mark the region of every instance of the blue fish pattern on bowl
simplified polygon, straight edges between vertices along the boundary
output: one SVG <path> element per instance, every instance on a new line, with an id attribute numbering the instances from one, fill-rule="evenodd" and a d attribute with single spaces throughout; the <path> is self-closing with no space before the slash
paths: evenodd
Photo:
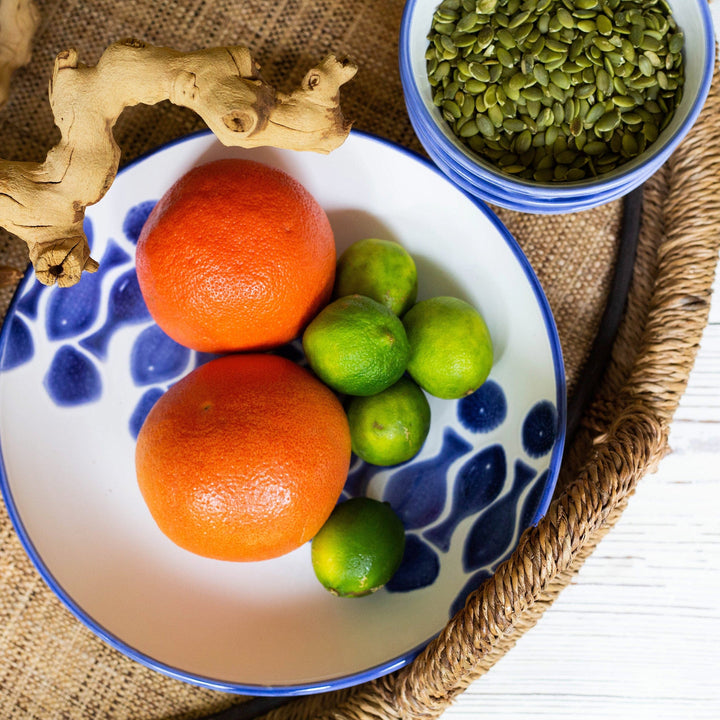
<path id="1" fill-rule="evenodd" d="M 444 555 L 459 547 L 465 581 L 448 606 L 451 616 L 461 608 L 469 596 L 514 549 L 522 532 L 537 520 L 550 471 L 538 472 L 532 464 L 548 455 L 557 440 L 558 413 L 554 403 L 543 399 L 525 410 L 517 437 L 518 457 L 508 456 L 507 449 L 493 440 L 493 432 L 510 420 L 508 397 L 499 382 L 491 377 L 473 394 L 455 402 L 455 419 L 443 428 L 440 448 L 435 452 L 389 468 L 373 466 L 353 457 L 342 499 L 369 494 L 390 503 L 406 527 L 406 547 L 401 567 L 385 589 L 391 593 L 411 592 L 432 586 L 441 574 Z M 56 348 L 44 378 L 45 389 L 54 403 L 63 408 L 97 402 L 103 395 L 104 372 L 116 333 L 133 327 L 134 339 L 129 359 L 128 380 L 141 393 L 127 421 L 128 433 L 135 439 L 148 413 L 167 388 L 193 368 L 216 356 L 192 351 L 176 343 L 152 322 L 137 283 L 132 250 L 155 203 L 153 199 L 130 208 L 122 224 L 122 243 L 108 238 L 98 272 L 85 275 L 73 288 L 47 288 L 30 277 L 26 280 L 6 330 L 6 342 L 0 362 L 0 371 L 8 372 L 32 360 L 39 338 Z M 274 351 L 302 365 L 306 364 L 299 340 Z M 95 232 L 89 218 L 84 227 L 91 243 Z M 487 443 L 477 443 L 485 435 Z"/>

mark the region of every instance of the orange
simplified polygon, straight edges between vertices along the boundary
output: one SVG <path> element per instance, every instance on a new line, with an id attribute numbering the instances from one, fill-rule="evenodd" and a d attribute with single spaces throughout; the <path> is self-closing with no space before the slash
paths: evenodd
<path id="1" fill-rule="evenodd" d="M 174 340 L 195 350 L 216 353 L 267 349 L 293 340 L 330 297 L 335 277 L 336 254 L 333 231 L 322 207 L 299 182 L 284 172 L 260 163 L 238 159 L 223 159 L 195 167 L 178 180 L 160 199 L 144 225 L 137 244 L 136 259 L 138 282 L 150 313 L 158 325 Z"/>
<path id="2" fill-rule="evenodd" d="M 138 435 L 136 450 L 136 472 L 141 493 L 158 527 L 177 545 L 201 556 L 223 560 L 250 561 L 269 559 L 288 553 L 311 539 L 330 516 L 345 483 L 352 454 L 347 418 L 336 395 L 306 370 L 284 358 L 267 354 L 237 354 L 215 359 L 199 367 L 172 386 L 153 406 Z"/>

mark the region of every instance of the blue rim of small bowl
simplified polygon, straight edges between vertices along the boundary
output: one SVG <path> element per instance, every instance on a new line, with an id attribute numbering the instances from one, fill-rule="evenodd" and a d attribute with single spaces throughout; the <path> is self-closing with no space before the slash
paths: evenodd
<path id="1" fill-rule="evenodd" d="M 529 212 L 537 214 L 557 214 L 563 212 L 577 212 L 593 208 L 600 204 L 607 203 L 620 198 L 632 190 L 632 186 L 621 186 L 604 193 L 589 197 L 581 197 L 547 200 L 515 194 L 508 194 L 497 188 L 490 189 L 486 186 L 479 185 L 460 168 L 453 166 L 452 162 L 440 153 L 434 151 L 428 137 L 423 129 L 416 127 L 416 134 L 423 144 L 427 141 L 429 146 L 427 151 L 435 163 L 452 181 L 466 193 L 491 204 L 522 212 Z M 648 178 L 643 177 L 642 182 Z"/>
<path id="2" fill-rule="evenodd" d="M 646 163 L 638 165 L 629 164 L 610 179 L 579 180 L 556 185 L 545 183 L 536 183 L 518 178 L 513 178 L 496 170 L 481 160 L 475 161 L 447 138 L 429 115 L 413 73 L 410 49 L 410 26 L 418 0 L 408 0 L 402 13 L 399 41 L 399 63 L 401 80 L 407 106 L 417 110 L 415 118 L 428 116 L 428 126 L 432 128 L 432 146 L 476 177 L 479 183 L 489 183 L 494 187 L 501 187 L 509 194 L 515 195 L 519 193 L 549 200 L 580 196 L 593 198 L 595 206 L 607 201 L 595 199 L 605 191 L 622 186 L 625 194 L 641 184 L 661 167 L 693 126 L 702 109 L 710 89 L 715 61 L 714 27 L 709 7 L 703 0 L 697 3 L 703 28 L 706 60 L 697 94 L 687 116 L 673 135 L 667 138 Z M 648 166 L 653 167 L 649 173 L 641 172 Z M 432 17 L 427 20 L 428 33 Z M 424 146 L 429 155 L 430 150 Z"/>
<path id="3" fill-rule="evenodd" d="M 157 660 L 135 649 L 107 630 L 76 603 L 60 584 L 46 565 L 25 528 L 10 491 L 2 449 L 0 444 L 0 491 L 13 526 L 25 551 L 41 577 L 72 615 L 111 647 L 145 667 L 177 680 L 210 690 L 263 697 L 288 697 L 314 694 L 351 687 L 384 676 L 409 664 L 440 631 L 404 653 L 364 670 L 328 680 L 285 685 L 279 684 L 268 685 L 223 681 L 189 672 Z M 491 209 L 475 197 L 463 191 L 453 184 L 456 190 L 467 197 L 490 221 L 514 254 L 530 285 L 540 309 L 550 346 L 554 369 L 556 387 L 557 433 L 548 468 L 548 480 L 537 510 L 529 526 L 534 526 L 546 513 L 553 495 L 562 459 L 566 435 L 567 405 L 565 371 L 559 337 L 552 312 L 539 280 L 518 242 Z M 451 182 L 434 164 L 415 152 L 368 132 L 352 130 L 354 134 L 384 145 L 391 149 L 403 153 Z M 33 267 L 29 266 L 25 277 L 17 287 L 0 331 L 0 357 L 8 340 L 10 321 L 16 310 L 16 306 L 27 283 L 32 281 Z M 181 144 L 200 136 L 213 135 L 209 130 L 200 130 L 164 144 L 138 157 L 123 167 L 118 173 L 123 173 L 156 153 Z"/>
<path id="4" fill-rule="evenodd" d="M 588 210 L 600 204 L 608 203 L 618 199 L 630 192 L 634 188 L 622 186 L 592 197 L 584 197 L 568 199 L 546 200 L 502 193 L 502 190 L 490 189 L 486 186 L 480 186 L 461 169 L 453 166 L 451 162 L 440 154 L 427 151 L 441 170 L 457 185 L 466 193 L 493 205 L 521 212 L 530 212 L 536 214 L 555 214 Z M 423 142 L 423 131 L 419 128 L 415 128 L 418 138 Z M 643 183 L 652 173 L 648 173 L 647 177 L 642 178 Z"/>

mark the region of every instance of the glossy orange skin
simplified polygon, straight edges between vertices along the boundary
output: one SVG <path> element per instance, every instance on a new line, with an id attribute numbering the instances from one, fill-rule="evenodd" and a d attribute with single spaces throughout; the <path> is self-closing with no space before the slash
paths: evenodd
<path id="1" fill-rule="evenodd" d="M 301 184 L 286 173 L 260 163 L 238 159 L 223 159 L 195 167 L 178 180 L 157 203 L 144 226 L 137 244 L 136 265 L 139 284 L 150 313 L 159 326 L 178 343 L 199 351 L 218 353 L 267 349 L 292 341 L 330 297 L 335 275 L 336 255 L 333 231 L 324 210 Z"/>
<path id="2" fill-rule="evenodd" d="M 199 367 L 170 388 L 151 409 L 136 441 L 136 470 L 140 491 L 157 525 L 176 545 L 204 557 L 233 561 L 253 561 L 274 558 L 298 548 L 314 536 L 332 512 L 347 478 L 351 452 L 350 435 L 345 412 L 336 396 L 306 370 L 284 358 L 266 354 L 236 354 L 217 359 Z"/>

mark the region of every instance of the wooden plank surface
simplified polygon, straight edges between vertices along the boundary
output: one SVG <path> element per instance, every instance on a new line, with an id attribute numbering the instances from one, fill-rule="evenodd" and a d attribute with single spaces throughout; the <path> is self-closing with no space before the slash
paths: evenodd
<path id="1" fill-rule="evenodd" d="M 443 720 L 467 720 L 488 717 L 510 720 L 553 718 L 640 720 L 720 720 L 720 282 L 716 280 L 710 318 L 688 386 L 674 419 L 670 439 L 672 451 L 660 464 L 657 472 L 644 477 L 622 517 L 535 628 L 522 636 L 514 649 L 456 700 L 443 716 Z"/>

